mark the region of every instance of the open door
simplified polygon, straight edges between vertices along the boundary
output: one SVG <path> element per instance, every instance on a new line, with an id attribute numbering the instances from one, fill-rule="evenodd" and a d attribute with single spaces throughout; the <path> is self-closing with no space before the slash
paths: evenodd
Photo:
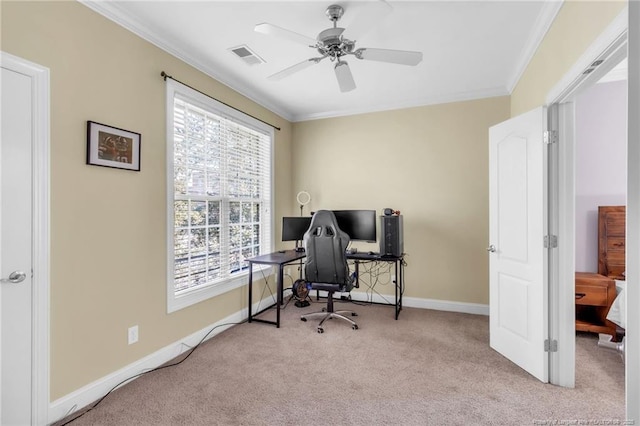
<path id="1" fill-rule="evenodd" d="M 490 346 L 510 360 L 543 382 L 549 382 L 549 361 L 546 341 L 548 334 L 548 314 L 547 237 L 547 160 L 544 136 L 547 118 L 546 108 L 541 107 L 489 128 L 490 201 L 490 244 L 488 248 L 490 261 Z"/>

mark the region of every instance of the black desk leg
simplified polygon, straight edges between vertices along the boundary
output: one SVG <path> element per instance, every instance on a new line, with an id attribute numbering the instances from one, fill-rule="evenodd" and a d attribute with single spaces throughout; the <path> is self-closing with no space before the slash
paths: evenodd
<path id="1" fill-rule="evenodd" d="M 277 277 L 278 301 L 280 305 L 284 305 L 284 288 L 283 290 L 284 265 L 280 265 L 279 268 Z"/>
<path id="2" fill-rule="evenodd" d="M 248 308 L 248 322 L 251 323 L 252 321 L 252 273 L 253 265 L 250 261 L 249 263 L 249 267 L 248 286 L 248 301 L 249 299 Z"/>
<path id="3" fill-rule="evenodd" d="M 398 263 L 397 259 L 394 263 L 395 267 L 395 278 L 396 282 L 394 283 L 395 285 L 395 318 L 397 321 L 399 314 L 399 305 L 398 292 L 399 294 L 398 285 L 399 287 L 401 281 L 400 280 L 401 278 L 398 273 Z"/>
<path id="4" fill-rule="evenodd" d="M 278 329 L 280 325 L 280 310 L 283 303 L 283 285 L 284 265 L 280 264 L 278 273 L 277 278 L 277 304 L 276 311 L 277 309 L 276 318 L 276 325 Z"/>
<path id="5" fill-rule="evenodd" d="M 403 307 L 403 302 L 402 302 L 404 290 L 404 266 L 403 259 L 401 259 L 400 262 L 399 275 L 400 273 L 400 282 L 399 280 L 400 285 L 399 289 L 400 293 L 399 300 L 399 307 L 401 311 Z"/>

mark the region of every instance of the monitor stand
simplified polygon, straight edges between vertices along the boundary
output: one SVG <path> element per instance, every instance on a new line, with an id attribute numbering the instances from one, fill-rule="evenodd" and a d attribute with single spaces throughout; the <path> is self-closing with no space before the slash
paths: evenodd
<path id="1" fill-rule="evenodd" d="M 305 250 L 305 248 L 303 246 L 299 245 L 299 240 L 297 240 L 296 243 L 295 251 L 298 252 L 304 252 Z"/>

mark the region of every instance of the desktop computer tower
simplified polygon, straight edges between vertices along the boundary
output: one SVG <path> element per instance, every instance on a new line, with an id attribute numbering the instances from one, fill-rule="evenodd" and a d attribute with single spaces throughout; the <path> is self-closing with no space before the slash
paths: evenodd
<path id="1" fill-rule="evenodd" d="M 400 256 L 404 253 L 403 240 L 403 222 L 402 215 L 384 215 L 380 217 L 380 227 L 381 231 L 380 248 L 380 254 L 383 256 Z"/>

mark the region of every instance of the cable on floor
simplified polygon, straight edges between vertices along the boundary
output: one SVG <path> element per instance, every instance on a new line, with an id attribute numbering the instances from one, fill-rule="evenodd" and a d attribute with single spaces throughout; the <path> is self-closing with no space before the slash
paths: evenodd
<path id="1" fill-rule="evenodd" d="M 198 348 L 211 333 L 219 327 L 235 325 L 239 325 L 247 321 L 246 319 L 236 323 L 227 323 L 216 325 L 203 336 L 199 342 L 188 351 L 186 356 L 180 360 L 170 364 L 162 365 L 134 375 L 123 380 L 114 386 L 103 396 L 89 408 L 81 413 L 81 414 L 71 419 L 60 425 L 63 426 L 70 424 L 94 409 L 108 396 L 114 391 L 121 386 L 137 378 L 147 374 L 167 368 L 179 365 L 189 358 L 194 351 Z"/>

